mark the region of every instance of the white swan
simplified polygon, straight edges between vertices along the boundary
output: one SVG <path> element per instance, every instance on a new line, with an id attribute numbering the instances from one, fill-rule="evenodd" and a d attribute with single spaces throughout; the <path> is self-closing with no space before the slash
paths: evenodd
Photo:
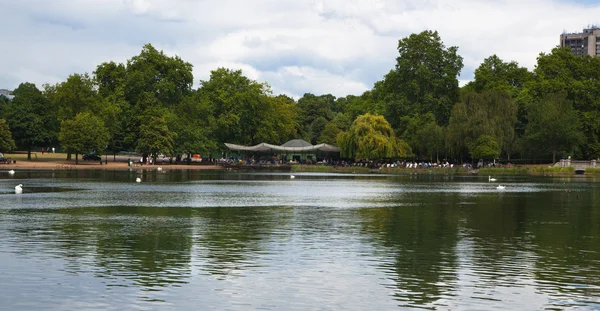
<path id="1" fill-rule="evenodd" d="M 293 175 L 291 175 L 290 178 L 293 179 L 296 177 Z"/>
<path id="2" fill-rule="evenodd" d="M 10 170 L 7 172 L 11 175 L 14 175 L 15 173 L 15 171 L 11 169 L 12 170 Z"/>
<path id="3" fill-rule="evenodd" d="M 158 171 L 162 171 L 162 167 L 158 167 L 157 170 Z"/>
<path id="4" fill-rule="evenodd" d="M 21 194 L 23 190 L 22 188 L 22 184 L 18 184 L 20 185 L 15 186 L 15 193 L 17 194 Z"/>
<path id="5" fill-rule="evenodd" d="M 499 190 L 504 190 L 505 188 L 505 186 L 499 185 L 495 188 Z"/>
<path id="6" fill-rule="evenodd" d="M 136 178 L 136 182 L 138 182 L 138 183 L 142 181 L 141 178 L 137 177 L 139 178 Z"/>
<path id="7" fill-rule="evenodd" d="M 491 176 L 488 176 L 489 183 L 490 182 L 498 180 L 495 178 L 491 178 Z"/>

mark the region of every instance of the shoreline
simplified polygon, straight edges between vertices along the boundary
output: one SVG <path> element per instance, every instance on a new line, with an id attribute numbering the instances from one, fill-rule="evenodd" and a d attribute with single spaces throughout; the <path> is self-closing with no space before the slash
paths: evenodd
<path id="1" fill-rule="evenodd" d="M 130 166 L 125 162 L 117 162 L 109 161 L 106 165 L 103 161 L 101 165 L 98 161 L 91 162 L 85 161 L 81 161 L 77 164 L 73 161 L 51 161 L 17 160 L 16 163 L 6 164 L 0 164 L 0 171 L 9 170 L 93 170 L 118 170 L 141 169 L 156 169 L 160 167 L 171 170 L 224 170 L 222 166 L 215 165 L 183 164 L 173 164 L 165 163 L 149 165 L 149 164 Z"/>

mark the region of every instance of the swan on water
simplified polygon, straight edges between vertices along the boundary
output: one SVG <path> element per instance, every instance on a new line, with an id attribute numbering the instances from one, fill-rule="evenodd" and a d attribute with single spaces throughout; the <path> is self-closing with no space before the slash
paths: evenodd
<path id="1" fill-rule="evenodd" d="M 505 186 L 499 185 L 495 188 L 499 190 L 504 190 L 505 188 Z"/>
<path id="2" fill-rule="evenodd" d="M 22 184 L 18 184 L 20 185 L 15 186 L 15 193 L 18 194 L 22 193 Z"/>
<path id="3" fill-rule="evenodd" d="M 158 167 L 157 170 L 158 171 L 162 171 L 162 167 Z"/>
<path id="4" fill-rule="evenodd" d="M 15 171 L 11 169 L 12 170 L 10 170 L 7 172 L 11 175 L 14 175 L 15 173 Z"/>
<path id="5" fill-rule="evenodd" d="M 142 181 L 141 178 L 137 177 L 139 178 L 136 178 L 136 182 L 138 182 L 138 183 Z"/>
<path id="6" fill-rule="evenodd" d="M 291 175 L 290 178 L 293 179 L 296 177 L 293 175 Z"/>
<path id="7" fill-rule="evenodd" d="M 490 182 L 498 180 L 495 178 L 491 178 L 491 176 L 488 176 L 489 183 Z"/>

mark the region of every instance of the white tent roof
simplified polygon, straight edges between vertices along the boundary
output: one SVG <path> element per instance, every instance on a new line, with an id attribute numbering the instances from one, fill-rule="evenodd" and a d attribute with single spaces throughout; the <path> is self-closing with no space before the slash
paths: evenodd
<path id="1" fill-rule="evenodd" d="M 305 141 L 301 140 L 292 140 L 280 146 L 262 143 L 252 146 L 247 146 L 225 143 L 225 144 L 230 150 L 249 151 L 265 151 L 288 152 L 313 152 L 318 150 L 325 152 L 339 152 L 340 150 L 338 147 L 326 144 L 311 145 L 311 144 Z"/>

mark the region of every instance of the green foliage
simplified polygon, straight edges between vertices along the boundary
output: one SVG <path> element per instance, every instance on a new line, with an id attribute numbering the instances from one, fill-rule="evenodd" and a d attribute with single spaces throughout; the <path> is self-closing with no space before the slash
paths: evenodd
<path id="1" fill-rule="evenodd" d="M 410 147 L 403 141 L 397 138 L 392 128 L 383 116 L 377 116 L 368 113 L 358 117 L 352 124 L 348 132 L 343 133 L 338 136 L 338 143 L 343 157 L 350 158 L 369 159 L 374 160 L 378 159 L 406 157 L 411 153 Z"/>
<path id="2" fill-rule="evenodd" d="M 503 61 L 496 55 L 492 55 L 484 60 L 482 64 L 474 72 L 473 91 L 480 92 L 491 90 L 496 90 L 508 92 L 513 97 L 517 96 L 520 91 L 528 81 L 532 80 L 533 76 L 525 67 L 519 67 L 517 62 L 513 61 L 508 63 Z"/>
<path id="3" fill-rule="evenodd" d="M 172 154 L 173 152 L 174 133 L 169 130 L 165 117 L 156 111 L 151 111 L 143 117 L 143 121 L 140 127 L 139 138 L 137 141 L 137 151 L 145 155 L 150 155 L 155 158 L 159 153 Z"/>
<path id="4" fill-rule="evenodd" d="M 31 150 L 35 145 L 49 143 L 57 134 L 54 132 L 56 120 L 48 101 L 42 92 L 33 83 L 22 83 L 13 93 L 16 97 L 9 103 L 7 120 L 17 147 L 22 147 L 28 151 L 28 159 L 31 159 Z"/>
<path id="5" fill-rule="evenodd" d="M 10 129 L 5 119 L 0 119 L 0 151 L 3 152 L 8 152 L 13 151 L 16 147 L 16 146 L 11 134 Z"/>
<path id="6" fill-rule="evenodd" d="M 125 97 L 131 104 L 135 105 L 140 100 L 140 96 L 144 93 L 152 93 L 156 98 L 159 104 L 165 107 L 170 107 L 181 101 L 183 97 L 191 92 L 193 82 L 192 65 L 177 56 L 171 57 L 166 55 L 161 51 L 156 50 L 151 44 L 146 44 L 139 55 L 133 57 L 127 61 L 124 92 Z M 120 68 L 116 68 L 112 65 L 107 65 L 105 69 L 111 73 L 108 76 L 103 74 L 101 78 L 103 82 L 110 81 L 113 73 L 116 81 L 120 77 Z"/>
<path id="7" fill-rule="evenodd" d="M 474 142 L 473 141 L 469 147 L 472 159 L 491 159 L 498 158 L 500 154 L 500 149 L 499 145 L 496 140 L 492 137 L 488 135 L 480 135 Z"/>
<path id="8" fill-rule="evenodd" d="M 308 93 L 298 100 L 298 117 L 301 124 L 304 125 L 301 129 L 301 136 L 309 141 L 316 141 L 321 133 L 313 133 L 313 126 L 322 131 L 327 122 L 333 119 L 334 113 L 332 109 L 335 105 L 335 97 L 329 94 L 318 96 Z M 312 125 L 318 118 L 322 118 L 316 124 Z"/>
<path id="9" fill-rule="evenodd" d="M 530 106 L 528 116 L 529 121 L 525 133 L 525 137 L 531 150 L 542 152 L 551 152 L 553 157 L 553 162 L 556 162 L 556 156 L 558 152 L 571 152 L 582 140 L 581 127 L 579 119 L 579 115 L 567 98 L 565 93 L 554 93 L 547 96 L 540 101 Z"/>
<path id="10" fill-rule="evenodd" d="M 249 79 L 242 75 L 242 71 L 220 68 L 212 71 L 208 81 L 201 81 L 201 87 L 200 91 L 211 104 L 211 110 L 218 130 L 215 134 L 216 140 L 220 146 L 227 142 L 239 144 L 256 144 L 261 134 L 260 130 L 264 120 L 268 118 L 267 112 L 274 111 L 269 109 L 271 103 L 267 98 L 267 94 L 271 92 L 268 86 Z"/>
<path id="11" fill-rule="evenodd" d="M 310 128 L 310 143 L 314 145 L 318 143 L 318 140 L 322 133 L 328 123 L 328 120 L 321 116 L 319 116 L 311 123 Z"/>
<path id="12" fill-rule="evenodd" d="M 517 118 L 517 107 L 510 94 L 504 91 L 491 90 L 480 93 L 470 93 L 465 96 L 462 102 L 455 105 L 453 109 L 452 114 L 448 128 L 447 143 L 452 153 L 456 155 L 463 153 L 468 149 L 471 154 L 473 153 L 472 147 L 476 139 L 484 135 L 489 136 L 509 155 L 512 153 L 514 145 L 514 129 Z"/>
<path id="13" fill-rule="evenodd" d="M 103 120 L 99 117 L 94 115 L 90 112 L 79 112 L 73 119 L 63 120 L 60 127 L 59 140 L 64 148 L 70 149 L 77 154 L 105 150 L 109 140 L 109 133 L 104 124 Z"/>
<path id="14" fill-rule="evenodd" d="M 457 78 L 463 66 L 462 59 L 457 53 L 458 47 L 445 47 L 437 31 L 426 31 L 412 35 L 399 41 L 397 63 L 395 69 L 385 76 L 381 90 L 385 95 L 384 100 L 386 104 L 386 117 L 399 132 L 404 132 L 403 128 L 398 127 L 400 118 L 407 115 L 433 113 L 438 124 L 443 125 L 448 124 L 452 105 L 459 101 L 460 91 Z"/>
<path id="15" fill-rule="evenodd" d="M 276 144 L 281 144 L 287 141 L 298 137 L 299 128 L 298 115 L 298 109 L 294 100 L 288 96 L 282 95 L 277 96 L 263 96 L 264 106 L 262 116 L 254 140 L 258 142 L 268 142 Z"/>
<path id="16" fill-rule="evenodd" d="M 327 123 L 326 127 L 322 131 L 317 143 L 326 143 L 332 145 L 337 145 L 337 138 L 340 133 L 347 131 L 350 127 L 352 122 L 346 114 L 338 113 L 334 118 L 334 119 Z"/>
<path id="17" fill-rule="evenodd" d="M 540 54 L 534 73 L 536 78 L 527 84 L 520 97 L 524 112 L 529 114 L 529 106 L 537 104 L 550 94 L 559 93 L 566 94 L 565 99 L 571 102 L 574 110 L 580 113 L 580 121 L 583 140 L 578 142 L 578 148 L 574 149 L 576 157 L 585 159 L 596 158 L 600 156 L 600 118 L 596 117 L 600 108 L 600 70 L 600 59 L 589 57 L 577 57 L 572 54 L 569 48 L 554 48 L 550 54 Z"/>

